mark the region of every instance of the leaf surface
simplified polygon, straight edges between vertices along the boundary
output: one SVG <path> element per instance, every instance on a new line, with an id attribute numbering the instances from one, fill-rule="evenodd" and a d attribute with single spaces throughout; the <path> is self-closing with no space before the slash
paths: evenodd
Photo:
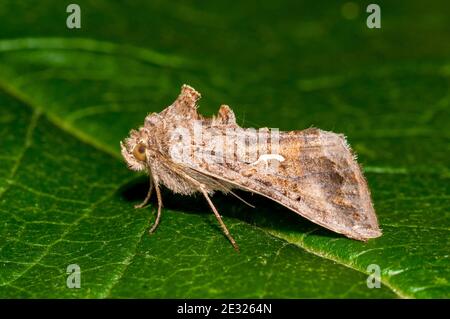
<path id="1" fill-rule="evenodd" d="M 64 29 L 65 10 L 50 0 L 34 11 L 31 4 L 18 8 L 16 2 L 4 1 L 0 13 L 0 121 L 0 286 L 0 297 L 252 297 L 415 298 L 450 297 L 449 272 L 449 129 L 450 47 L 442 39 L 449 36 L 448 26 L 439 23 L 442 11 L 430 6 L 427 13 L 436 17 L 434 25 L 422 20 L 421 7 L 413 4 L 397 19 L 401 5 L 388 4 L 382 34 L 365 28 L 363 12 L 356 20 L 345 20 L 336 4 L 319 10 L 311 4 L 268 3 L 257 8 L 245 2 L 239 10 L 225 10 L 226 3 L 177 5 L 142 3 L 138 5 L 80 1 L 85 23 L 80 31 Z M 222 102 L 230 105 L 238 116 L 238 123 L 250 127 L 278 127 L 283 130 L 317 127 L 345 133 L 363 165 L 384 236 L 363 244 L 326 231 L 267 199 L 244 193 L 240 195 L 257 206 L 253 210 L 235 199 L 217 194 L 213 199 L 243 251 L 238 255 L 230 246 L 202 198 L 176 196 L 165 190 L 163 220 L 156 234 L 149 236 L 147 231 L 156 211 L 154 202 L 146 209 L 136 210 L 132 207 L 146 196 L 147 180 L 127 170 L 119 154 L 119 142 L 131 129 L 141 125 L 147 112 L 160 111 L 174 100 L 182 83 L 189 83 L 203 94 L 199 111 L 210 116 Z M 67 265 L 78 264 L 81 269 L 81 289 L 67 289 Z M 368 265 L 381 266 L 381 289 L 367 288 Z M 432 31 L 433 46 L 417 46 Z M 413 38 L 406 28 L 407 17 L 420 21 L 412 26 Z M 405 44 L 400 47 L 395 44 L 400 36 Z M 14 21 L 27 17 L 23 26 Z M 17 12 L 14 19 L 4 12 Z"/>

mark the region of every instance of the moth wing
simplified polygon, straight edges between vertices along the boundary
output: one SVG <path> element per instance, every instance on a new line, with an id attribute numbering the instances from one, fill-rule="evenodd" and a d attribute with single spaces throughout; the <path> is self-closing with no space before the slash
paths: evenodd
<path id="1" fill-rule="evenodd" d="M 312 128 L 302 131 L 280 132 L 278 154 L 261 154 L 260 150 L 256 149 L 251 150 L 259 155 L 258 160 L 254 162 L 236 161 L 225 161 L 217 156 L 215 160 L 200 164 L 192 163 L 191 168 L 201 173 L 225 182 L 235 187 L 265 196 L 283 205 L 313 222 L 333 231 L 358 240 L 365 240 L 381 236 L 381 232 L 373 206 L 367 184 L 360 167 L 356 161 L 354 156 L 343 135 Z M 268 160 L 278 162 L 275 170 L 268 168 Z"/>

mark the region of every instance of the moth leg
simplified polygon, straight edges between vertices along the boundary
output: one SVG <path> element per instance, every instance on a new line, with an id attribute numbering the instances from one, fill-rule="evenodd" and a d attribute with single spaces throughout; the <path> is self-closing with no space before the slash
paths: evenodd
<path id="1" fill-rule="evenodd" d="M 143 202 L 134 206 L 136 209 L 141 208 L 142 208 L 146 205 L 147 205 L 151 197 L 153 190 L 153 182 L 151 177 L 150 175 L 149 183 L 150 183 L 148 191 L 146 196 Z"/>
<path id="2" fill-rule="evenodd" d="M 235 250 L 239 252 L 239 248 L 236 242 L 232 236 L 231 235 L 228 229 L 224 223 L 220 215 L 209 197 L 208 193 L 205 191 L 203 187 L 200 187 L 201 191 L 206 199 L 209 205 L 213 211 L 225 235 L 229 240 L 233 246 Z"/>
<path id="3" fill-rule="evenodd" d="M 228 229 L 224 223 L 220 215 L 209 197 L 209 196 L 205 189 L 205 186 L 187 174 L 183 173 L 185 172 L 180 171 L 179 173 L 199 187 L 200 192 L 201 191 L 215 215 L 225 235 L 231 243 L 235 250 L 239 252 L 239 248 L 236 242 L 232 236 L 231 235 Z M 158 195 L 158 188 L 156 188 L 157 192 Z M 161 205 L 162 207 L 162 203 L 161 201 Z"/>
<path id="4" fill-rule="evenodd" d="M 149 233 L 151 234 L 155 231 L 158 226 L 160 221 L 161 215 L 162 206 L 163 206 L 161 193 L 158 184 L 154 183 L 154 185 L 156 192 L 158 205 L 157 216 L 155 221 L 151 228 L 150 227 Z"/>

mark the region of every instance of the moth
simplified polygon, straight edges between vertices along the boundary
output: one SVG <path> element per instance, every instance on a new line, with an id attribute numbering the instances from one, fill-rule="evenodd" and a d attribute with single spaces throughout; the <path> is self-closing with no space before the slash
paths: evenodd
<path id="1" fill-rule="evenodd" d="M 121 152 L 129 168 L 136 171 L 147 171 L 150 181 L 150 186 L 144 201 L 134 207 L 141 208 L 148 203 L 154 189 L 156 193 L 158 206 L 155 222 L 150 229 L 150 234 L 155 231 L 161 220 L 162 200 L 160 184 L 177 193 L 187 195 L 198 193 L 203 195 L 216 217 L 224 233 L 235 249 L 240 250 L 210 198 L 217 191 L 233 195 L 242 200 L 233 190 L 238 189 L 259 194 L 277 202 L 314 223 L 353 239 L 365 241 L 382 235 L 366 181 L 352 151 L 343 135 L 312 128 L 299 131 L 282 132 L 275 129 L 262 128 L 258 130 L 239 127 L 232 109 L 226 105 L 220 106 L 218 114 L 209 118 L 204 117 L 196 111 L 201 94 L 188 85 L 183 85 L 179 96 L 172 104 L 159 113 L 151 113 L 145 119 L 144 125 L 137 130 L 131 130 L 130 135 L 121 142 Z"/>

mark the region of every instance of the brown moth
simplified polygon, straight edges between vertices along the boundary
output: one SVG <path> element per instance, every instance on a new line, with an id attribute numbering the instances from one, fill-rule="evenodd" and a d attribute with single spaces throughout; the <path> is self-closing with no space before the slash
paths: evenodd
<path id="1" fill-rule="evenodd" d="M 180 94 L 174 103 L 159 113 L 152 113 L 147 116 L 143 127 L 130 131 L 130 136 L 121 143 L 121 151 L 130 169 L 138 171 L 145 170 L 150 176 L 150 187 L 144 201 L 137 208 L 146 206 L 154 188 L 157 196 L 158 208 L 156 219 L 149 232 L 153 233 L 160 222 L 162 203 L 160 183 L 176 193 L 188 195 L 196 193 L 202 193 L 215 215 L 223 231 L 237 251 L 238 247 L 209 197 L 216 191 L 232 194 L 240 199 L 232 190 L 239 189 L 262 195 L 279 203 L 317 224 L 353 239 L 362 240 L 379 237 L 381 233 L 366 182 L 352 152 L 343 135 L 311 128 L 300 131 L 280 132 L 274 129 L 263 128 L 258 130 L 241 128 L 237 125 L 234 113 L 227 105 L 221 105 L 217 116 L 208 119 L 197 113 L 197 103 L 201 95 L 190 86 L 183 85 Z"/>

